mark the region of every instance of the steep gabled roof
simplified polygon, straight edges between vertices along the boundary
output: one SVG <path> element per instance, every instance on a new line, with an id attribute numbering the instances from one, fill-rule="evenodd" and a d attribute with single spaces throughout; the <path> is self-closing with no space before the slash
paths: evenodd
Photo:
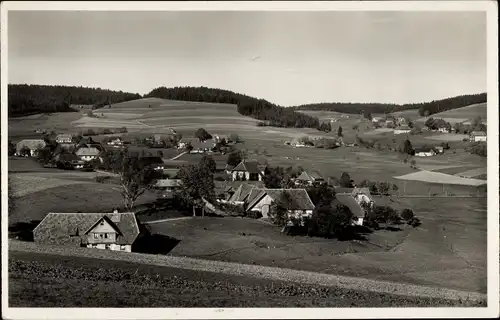
<path id="1" fill-rule="evenodd" d="M 256 161 L 248 161 L 244 160 L 240 162 L 232 171 L 243 171 L 251 173 L 261 173 L 258 162 Z"/>
<path id="2" fill-rule="evenodd" d="M 307 172 L 309 171 L 303 171 L 297 178 L 297 180 L 306 181 L 312 181 L 319 180 L 323 180 L 322 176 L 317 171 L 313 171 Z"/>
<path id="3" fill-rule="evenodd" d="M 76 155 L 81 156 L 97 156 L 101 153 L 100 152 L 97 148 L 93 148 L 81 147 L 83 148 L 79 148 L 76 152 Z"/>
<path id="4" fill-rule="evenodd" d="M 123 245 L 128 244 L 132 244 L 140 233 L 137 221 L 134 213 L 130 212 L 122 213 L 49 213 L 33 231 L 35 242 L 39 242 L 47 244 L 69 244 L 86 243 L 86 239 L 85 232 L 89 230 L 92 226 L 105 217 L 118 229 L 121 234 L 117 239 L 117 243 Z"/>
<path id="5" fill-rule="evenodd" d="M 251 184 L 243 183 L 238 187 L 234 193 L 230 198 L 228 201 L 233 202 L 241 202 L 245 201 L 252 191 L 252 190 L 257 188 L 255 186 Z"/>
<path id="6" fill-rule="evenodd" d="M 486 133 L 482 131 L 474 131 L 469 135 L 474 136 L 486 136 Z"/>
<path id="7" fill-rule="evenodd" d="M 176 187 L 181 186 L 182 180 L 178 179 L 160 179 L 156 182 L 155 186 L 160 188 L 163 187 Z"/>
<path id="8" fill-rule="evenodd" d="M 255 189 L 252 191 L 254 194 L 253 199 L 249 203 L 247 209 L 253 208 L 263 197 L 267 195 L 272 198 L 275 203 L 284 208 L 290 210 L 313 210 L 315 207 L 305 189 Z"/>
<path id="9" fill-rule="evenodd" d="M 72 139 L 72 135 L 70 134 L 60 134 L 56 136 L 56 140 L 69 140 L 67 139 L 71 140 Z"/>

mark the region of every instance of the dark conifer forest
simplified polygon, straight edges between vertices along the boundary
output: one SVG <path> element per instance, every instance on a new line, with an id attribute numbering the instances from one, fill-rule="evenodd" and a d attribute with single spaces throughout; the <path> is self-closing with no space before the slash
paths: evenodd
<path id="1" fill-rule="evenodd" d="M 483 103 L 487 101 L 487 93 L 481 93 L 479 94 L 465 95 L 427 102 L 423 103 L 405 104 L 400 105 L 396 104 L 368 103 L 322 103 L 301 105 L 293 108 L 297 110 L 310 110 L 333 111 L 352 114 L 363 114 L 364 111 L 368 110 L 372 113 L 388 113 L 406 110 L 418 109 L 421 116 L 426 116 L 441 112 L 448 110 L 459 108 L 478 103 Z"/>
<path id="2" fill-rule="evenodd" d="M 236 104 L 240 114 L 252 117 L 263 121 L 261 125 L 266 125 L 280 127 L 293 127 L 300 128 L 305 127 L 318 129 L 320 125 L 318 118 L 309 116 L 296 111 L 291 108 L 285 108 L 272 103 L 266 100 L 252 97 L 226 90 L 203 87 L 176 87 L 172 88 L 160 87 L 151 91 L 146 97 L 152 97 L 176 100 L 192 101 L 220 103 Z"/>
<path id="3" fill-rule="evenodd" d="M 75 111 L 69 107 L 73 104 L 88 105 L 92 105 L 97 108 L 110 104 L 122 102 L 141 98 L 141 95 L 137 94 L 118 91 L 107 90 L 99 88 L 93 88 L 68 86 L 35 85 L 15 84 L 8 84 L 8 115 L 14 117 L 38 113 L 59 112 L 68 112 Z"/>

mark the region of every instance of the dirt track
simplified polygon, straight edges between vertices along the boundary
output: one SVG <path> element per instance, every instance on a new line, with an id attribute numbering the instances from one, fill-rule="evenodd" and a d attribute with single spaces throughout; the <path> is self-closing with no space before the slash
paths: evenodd
<path id="1" fill-rule="evenodd" d="M 9 250 L 16 251 L 34 252 L 70 256 L 127 261 L 152 265 L 157 265 L 191 270 L 215 272 L 231 275 L 242 275 L 273 280 L 294 282 L 306 284 L 313 284 L 381 293 L 385 293 L 406 296 L 436 298 L 441 298 L 451 300 L 470 300 L 475 301 L 486 300 L 486 295 L 481 293 L 460 291 L 433 287 L 429 287 L 366 279 L 303 271 L 281 268 L 252 265 L 179 257 L 116 252 L 92 249 L 49 246 L 41 246 L 33 243 L 9 240 Z"/>

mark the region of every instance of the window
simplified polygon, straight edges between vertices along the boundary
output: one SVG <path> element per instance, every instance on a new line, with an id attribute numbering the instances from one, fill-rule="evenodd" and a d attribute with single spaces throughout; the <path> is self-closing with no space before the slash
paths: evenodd
<path id="1" fill-rule="evenodd" d="M 102 239 L 103 238 L 103 234 L 99 234 L 100 238 Z"/>
<path id="2" fill-rule="evenodd" d="M 94 233 L 94 239 L 98 239 L 99 237 L 97 233 Z"/>
<path id="3" fill-rule="evenodd" d="M 125 249 L 126 251 L 126 246 L 124 245 L 120 245 L 120 250 L 124 251 Z"/>
<path id="4" fill-rule="evenodd" d="M 108 238 L 108 233 L 105 233 L 104 236 L 104 238 Z"/>
<path id="5" fill-rule="evenodd" d="M 92 244 L 92 248 L 97 248 L 97 244 Z"/>
<path id="6" fill-rule="evenodd" d="M 110 244 L 105 244 L 105 249 L 109 250 L 110 248 Z"/>

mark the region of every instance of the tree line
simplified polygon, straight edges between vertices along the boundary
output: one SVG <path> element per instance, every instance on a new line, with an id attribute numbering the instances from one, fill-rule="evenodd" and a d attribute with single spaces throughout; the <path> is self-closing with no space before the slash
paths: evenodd
<path id="1" fill-rule="evenodd" d="M 107 105 L 141 98 L 140 94 L 96 88 L 69 86 L 35 85 L 17 84 L 8 84 L 8 112 L 9 116 L 20 116 L 38 113 L 63 112 L 74 111 L 69 106 L 73 104 L 88 105 L 92 105 L 97 108 Z"/>
<path id="2" fill-rule="evenodd" d="M 389 113 L 407 110 L 418 109 L 420 116 L 427 116 L 448 110 L 455 109 L 478 103 L 483 103 L 487 101 L 487 94 L 485 93 L 464 95 L 421 103 L 401 104 L 373 103 L 320 103 L 300 105 L 293 107 L 296 110 L 309 110 L 332 111 L 351 114 L 363 114 L 368 110 L 372 113 Z"/>
<path id="3" fill-rule="evenodd" d="M 285 108 L 263 99 L 256 98 L 226 90 L 203 87 L 176 87 L 172 88 L 160 87 L 149 92 L 145 97 L 152 97 L 175 100 L 217 103 L 237 104 L 238 113 L 263 121 L 259 124 L 280 127 L 293 127 L 300 128 L 305 127 L 326 130 L 325 126 L 321 126 L 319 119 L 296 111 L 290 108 Z"/>

